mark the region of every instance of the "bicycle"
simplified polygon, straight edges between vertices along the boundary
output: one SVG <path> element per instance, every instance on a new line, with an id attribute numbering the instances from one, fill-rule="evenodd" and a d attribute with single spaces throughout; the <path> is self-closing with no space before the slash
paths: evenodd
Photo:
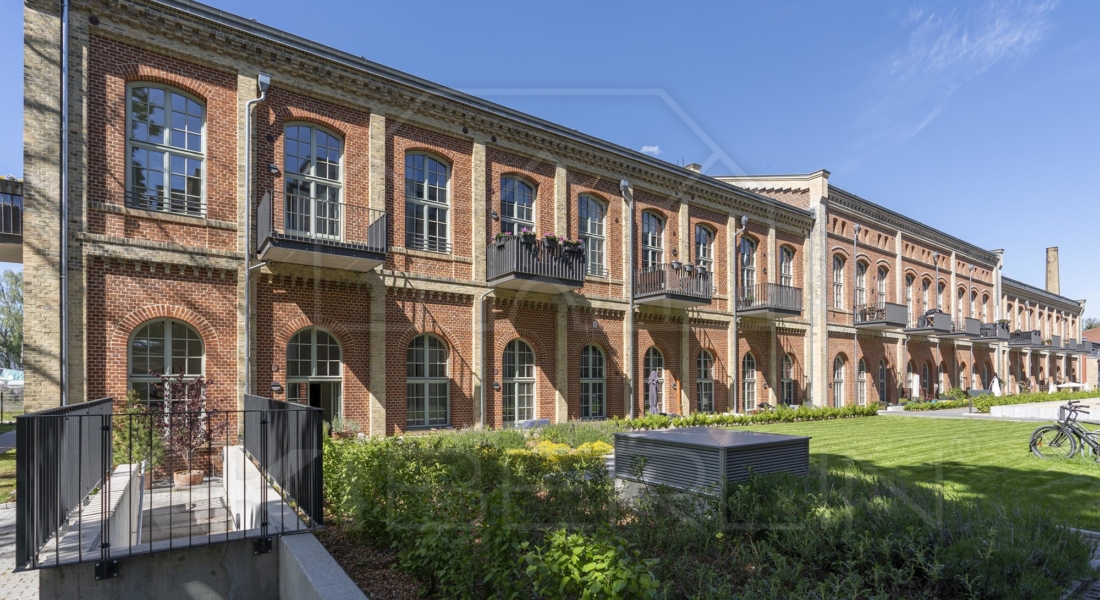
<path id="1" fill-rule="evenodd" d="M 1079 451 L 1091 453 L 1095 460 L 1100 461 L 1100 430 L 1090 431 L 1081 425 L 1077 420 L 1078 414 L 1090 414 L 1077 406 L 1080 401 L 1070 401 L 1059 408 L 1059 415 L 1056 425 L 1047 425 L 1037 428 L 1032 434 L 1029 446 L 1033 454 L 1040 458 L 1056 457 L 1073 458 Z"/>

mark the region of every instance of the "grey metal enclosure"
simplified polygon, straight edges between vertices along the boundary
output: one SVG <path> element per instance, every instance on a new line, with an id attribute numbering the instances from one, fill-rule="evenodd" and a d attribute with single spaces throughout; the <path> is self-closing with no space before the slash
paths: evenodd
<path id="1" fill-rule="evenodd" d="M 757 474 L 784 472 L 805 476 L 809 469 L 809 437 L 794 436 L 703 427 L 615 433 L 615 477 L 625 480 L 667 486 L 687 491 L 700 491 L 714 486 L 719 489 L 729 482 L 740 482 L 748 479 L 750 471 Z"/>

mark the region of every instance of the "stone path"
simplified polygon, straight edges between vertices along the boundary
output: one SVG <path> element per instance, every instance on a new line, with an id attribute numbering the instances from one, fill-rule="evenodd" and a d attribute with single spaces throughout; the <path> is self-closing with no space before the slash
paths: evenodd
<path id="1" fill-rule="evenodd" d="M 16 509 L 14 503 L 0 504 L 0 600 L 18 600 L 39 598 L 39 576 L 38 571 L 14 573 L 15 554 Z"/>

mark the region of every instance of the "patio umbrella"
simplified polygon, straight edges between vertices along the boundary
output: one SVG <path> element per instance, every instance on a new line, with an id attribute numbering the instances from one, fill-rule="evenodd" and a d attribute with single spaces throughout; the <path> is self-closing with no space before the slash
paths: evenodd
<path id="1" fill-rule="evenodd" d="M 650 374 L 648 382 L 649 388 L 649 414 L 657 414 L 658 410 L 658 386 L 659 384 L 657 371 L 653 370 Z"/>

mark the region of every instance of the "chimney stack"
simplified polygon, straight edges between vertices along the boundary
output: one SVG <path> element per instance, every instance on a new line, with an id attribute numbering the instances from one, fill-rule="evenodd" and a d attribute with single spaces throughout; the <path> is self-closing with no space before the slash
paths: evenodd
<path id="1" fill-rule="evenodd" d="M 692 163 L 685 166 L 685 168 L 689 170 L 697 173 L 701 173 L 702 166 L 697 163 Z"/>
<path id="2" fill-rule="evenodd" d="M 1046 291 L 1055 294 L 1060 294 L 1060 281 L 1059 268 L 1058 247 L 1050 247 L 1046 249 Z"/>

